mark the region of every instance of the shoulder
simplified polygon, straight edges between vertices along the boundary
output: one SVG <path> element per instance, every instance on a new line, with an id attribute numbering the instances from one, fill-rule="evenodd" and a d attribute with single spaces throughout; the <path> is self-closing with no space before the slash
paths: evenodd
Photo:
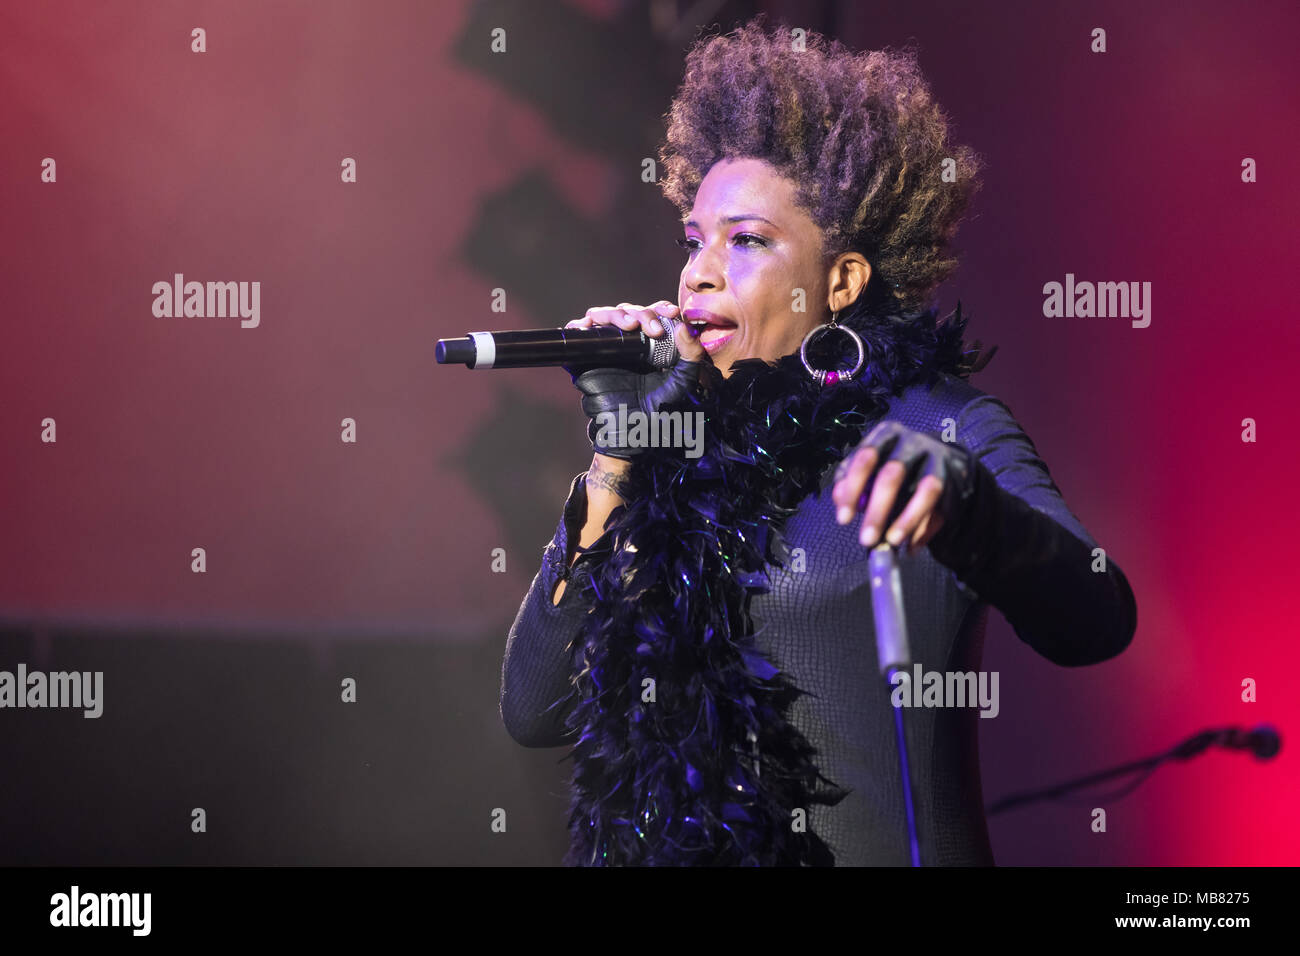
<path id="1" fill-rule="evenodd" d="M 1005 402 L 962 379 L 945 372 L 929 382 L 908 386 L 889 400 L 889 406 L 882 420 L 899 422 L 909 428 L 948 441 L 956 441 L 982 457 L 997 449 L 1017 450 L 1036 457 L 1036 449 L 1011 409 Z"/>
<path id="2" fill-rule="evenodd" d="M 988 402 L 1003 405 L 997 399 L 966 381 L 945 372 L 929 382 L 910 385 L 889 399 L 889 407 L 882 419 L 898 422 L 917 431 L 935 434 L 962 424 L 961 419 L 967 416 L 970 410 Z"/>

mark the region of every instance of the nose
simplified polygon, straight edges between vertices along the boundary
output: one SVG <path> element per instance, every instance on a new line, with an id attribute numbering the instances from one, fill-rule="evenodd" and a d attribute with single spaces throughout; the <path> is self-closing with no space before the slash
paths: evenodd
<path id="1" fill-rule="evenodd" d="M 722 285 L 722 273 L 719 267 L 717 258 L 710 243 L 705 243 L 685 266 L 682 277 L 684 286 L 695 293 L 705 289 L 717 290 Z"/>

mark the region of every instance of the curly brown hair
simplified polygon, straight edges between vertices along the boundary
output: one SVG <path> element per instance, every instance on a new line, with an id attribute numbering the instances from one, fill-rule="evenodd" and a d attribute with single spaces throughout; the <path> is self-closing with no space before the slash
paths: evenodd
<path id="1" fill-rule="evenodd" d="M 692 205 L 702 179 L 712 165 L 723 158 L 757 158 L 767 161 L 797 186 L 797 200 L 822 230 L 826 263 L 845 251 L 859 251 L 872 265 L 872 276 L 851 313 L 883 307 L 907 315 L 930 307 L 940 285 L 959 265 L 946 250 L 980 184 L 981 158 L 973 149 L 950 143 L 950 121 L 933 97 L 911 46 L 855 54 L 839 41 L 808 31 L 803 51 L 793 49 L 791 29 L 783 23 L 767 33 L 762 15 L 729 34 L 698 39 L 687 54 L 685 77 L 668 111 L 666 139 L 658 152 L 666 174 L 660 184 L 667 198 L 685 213 Z M 955 182 L 943 182 L 944 160 L 955 163 Z"/>

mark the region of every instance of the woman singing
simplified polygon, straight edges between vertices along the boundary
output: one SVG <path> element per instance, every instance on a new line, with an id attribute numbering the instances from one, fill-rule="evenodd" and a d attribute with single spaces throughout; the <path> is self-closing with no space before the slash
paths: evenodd
<path id="1" fill-rule="evenodd" d="M 557 530 L 508 635 L 500 711 L 511 737 L 527 747 L 572 746 L 571 865 L 906 865 L 911 857 L 890 690 L 878 671 L 868 572 L 868 554 L 883 538 L 898 549 L 912 656 L 927 672 L 978 672 L 988 605 L 998 608 L 1024 642 L 1053 662 L 1070 667 L 1107 660 L 1128 646 L 1136 627 L 1136 602 L 1123 572 L 1070 512 L 1034 446 L 1004 404 L 966 381 L 991 356 L 962 346 L 962 311 L 940 323 L 933 306 L 937 288 L 957 264 L 944 253 L 978 185 L 979 158 L 951 141 L 949 127 L 910 51 L 858 54 L 815 34 L 796 45 L 789 31 L 752 23 L 728 35 L 698 41 L 690 52 L 660 153 L 665 195 L 682 211 L 685 260 L 675 302 L 593 308 L 567 327 L 607 326 L 673 336 L 682 359 L 665 372 L 572 368 L 595 451 L 589 470 L 575 478 Z M 977 762 L 977 707 L 941 706 L 906 711 L 923 865 L 992 865 Z M 695 452 L 648 441 L 635 413 L 702 417 L 702 446 Z"/>

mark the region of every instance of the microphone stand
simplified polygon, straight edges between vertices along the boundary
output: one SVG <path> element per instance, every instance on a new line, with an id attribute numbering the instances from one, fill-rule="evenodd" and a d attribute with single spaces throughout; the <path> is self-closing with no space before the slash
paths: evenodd
<path id="1" fill-rule="evenodd" d="M 909 683 L 911 678 L 906 669 L 912 664 L 903 603 L 901 582 L 896 549 L 883 540 L 870 551 L 868 563 L 879 665 L 886 682 L 891 701 L 894 687 L 893 675 L 901 672 Z M 921 867 L 921 859 L 917 817 L 913 793 L 913 782 L 908 753 L 904 707 L 893 707 L 898 752 L 912 866 Z"/>
<path id="2" fill-rule="evenodd" d="M 1270 759 L 1280 750 L 1280 738 L 1270 726 L 1262 725 L 1253 735 L 1236 727 L 1212 728 L 1193 735 L 1165 752 L 1037 790 L 1021 792 L 1004 797 L 988 807 L 986 814 L 990 816 L 1018 806 L 1042 800 L 1057 799 L 1073 792 L 1107 780 L 1132 774 L 1139 774 L 1132 782 L 1112 793 L 1098 796 L 1092 799 L 1117 799 L 1137 788 L 1157 767 L 1171 760 L 1188 760 L 1203 753 L 1212 746 L 1222 746 L 1234 749 L 1250 749 L 1260 761 Z M 1252 736 L 1259 736 L 1259 741 L 1252 741 Z"/>
<path id="3" fill-rule="evenodd" d="M 1136 773 L 1136 779 L 1116 793 L 1104 797 L 1113 799 L 1131 792 L 1159 766 L 1171 760 L 1187 760 L 1200 755 L 1213 746 L 1251 750 L 1260 761 L 1273 758 L 1280 751 L 1280 737 L 1270 725 L 1260 725 L 1251 733 L 1236 727 L 1213 728 L 1193 735 L 1165 752 L 1038 790 L 1009 795 L 988 807 L 986 814 L 990 816 L 1032 802 L 1058 798 L 1096 783 Z M 911 676 L 907 669 L 912 663 L 903 601 L 897 549 L 883 540 L 870 551 L 868 564 L 879 668 L 886 681 L 891 701 L 894 675 L 900 673 L 910 685 Z M 913 795 L 914 783 L 909 760 L 904 707 L 893 707 L 901 780 L 912 866 L 921 867 L 918 819 Z"/>

